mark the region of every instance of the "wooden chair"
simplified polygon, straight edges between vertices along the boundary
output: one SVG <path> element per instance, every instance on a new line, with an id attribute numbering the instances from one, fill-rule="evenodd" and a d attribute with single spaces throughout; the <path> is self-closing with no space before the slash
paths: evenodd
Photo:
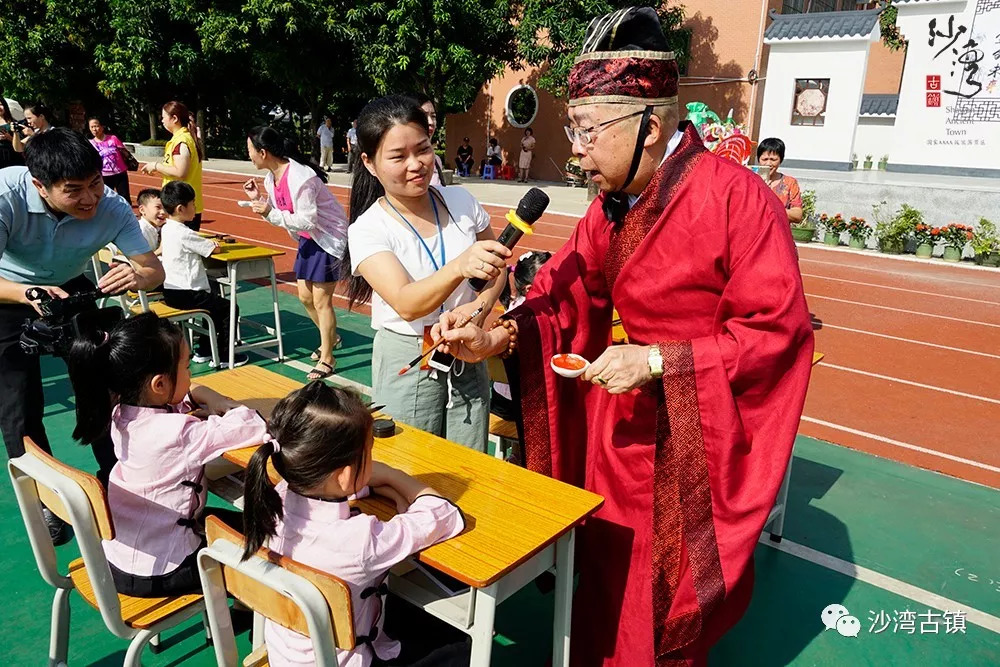
<path id="1" fill-rule="evenodd" d="M 489 426 L 489 438 L 495 445 L 495 458 L 504 459 L 506 449 L 510 449 L 518 444 L 519 440 L 516 423 L 512 421 L 503 419 L 491 412 Z M 496 357 L 492 357 L 487 360 L 487 364 L 491 386 L 493 382 L 508 383 L 506 371 L 502 361 Z"/>
<path id="2" fill-rule="evenodd" d="M 263 548 L 246 561 L 241 561 L 244 536 L 212 515 L 205 521 L 208 545 L 199 552 L 198 561 L 217 661 L 219 667 L 235 667 L 239 662 L 227 599 L 227 593 L 272 622 L 311 638 L 317 665 L 334 667 L 338 664 L 336 649 L 351 650 L 356 646 L 350 589 L 343 581 L 332 575 L 302 564 Z M 262 634 L 255 631 L 253 635 L 254 651 L 243 663 L 245 667 L 262 667 L 268 664 Z"/>
<path id="3" fill-rule="evenodd" d="M 8 469 L 38 569 L 45 581 L 56 589 L 52 608 L 50 643 L 48 665 L 66 665 L 69 640 L 69 595 L 74 588 L 89 604 L 100 612 L 106 626 L 116 637 L 130 640 L 123 665 L 138 667 L 141 663 L 141 653 L 148 642 L 156 648 L 158 634 L 204 611 L 201 594 L 156 598 L 138 598 L 120 594 L 116 591 L 101 542 L 114 539 L 114 529 L 103 487 L 96 478 L 57 460 L 25 437 L 25 454 L 9 461 Z M 68 564 L 68 576 L 60 573 L 55 552 L 42 513 L 42 505 L 72 526 L 82 556 Z"/>
<path id="4" fill-rule="evenodd" d="M 794 453 L 794 447 L 787 466 L 785 475 L 774 505 L 765 524 L 765 531 L 769 533 L 770 540 L 776 543 L 780 543 L 783 535 L 783 529 L 787 507 L 787 498 L 789 489 Z M 815 352 L 812 361 L 812 366 L 816 365 L 824 358 L 825 354 L 820 352 Z"/>
<path id="5" fill-rule="evenodd" d="M 207 310 L 199 309 L 177 309 L 164 304 L 161 293 L 150 293 L 144 290 L 119 295 L 120 303 L 123 310 L 130 315 L 136 315 L 145 312 L 152 312 L 162 319 L 167 319 L 176 323 L 186 330 L 192 347 L 194 333 L 204 334 L 209 338 L 212 357 L 211 367 L 216 368 L 220 365 L 218 346 L 214 322 Z M 92 265 L 96 280 L 104 275 L 103 265 L 110 265 L 114 257 L 110 248 L 102 248 L 92 258 Z"/>

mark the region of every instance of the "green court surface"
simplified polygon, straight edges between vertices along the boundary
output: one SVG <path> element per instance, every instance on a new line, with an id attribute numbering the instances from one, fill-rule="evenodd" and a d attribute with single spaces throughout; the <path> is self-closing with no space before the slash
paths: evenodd
<path id="1" fill-rule="evenodd" d="M 994 666 L 1000 664 L 1000 492 L 800 436 L 796 446 L 784 540 L 777 549 L 765 538 L 757 548 L 755 593 L 747 616 L 712 650 L 712 667 L 734 665 L 931 665 Z M 7 608 L 0 648 L 2 665 L 37 665 L 46 663 L 52 593 L 37 572 L 8 480 L 0 485 L 0 540 L 6 552 L 0 562 L 0 598 Z M 498 609 L 493 665 L 544 666 L 550 656 L 553 595 L 530 585 Z M 96 468 L 90 452 L 69 440 L 74 422 L 72 393 L 62 363 L 47 357 L 43 363 L 47 403 L 46 424 L 57 457 L 88 471 Z M 73 595 L 69 665 L 120 665 L 127 645 L 107 632 L 97 612 Z M 303 381 L 309 353 L 319 342 L 303 310 L 293 295 L 280 294 L 288 364 L 252 355 L 255 363 Z M 366 316 L 337 311 L 344 348 L 338 352 L 338 375 L 361 385 L 370 385 L 371 330 Z M 212 665 L 215 660 L 196 620 L 164 636 L 161 654 L 144 653 L 145 665 Z M 857 638 L 824 628 L 820 613 L 830 604 L 841 604 L 860 621 Z M 250 286 L 240 290 L 240 306 L 245 315 L 263 322 L 270 320 L 270 291 Z M 78 556 L 74 541 L 57 550 L 62 564 Z M 239 637 L 242 656 L 250 649 L 246 632 Z M 912 635 L 904 619 L 914 619 Z M 195 373 L 210 371 L 202 364 Z"/>

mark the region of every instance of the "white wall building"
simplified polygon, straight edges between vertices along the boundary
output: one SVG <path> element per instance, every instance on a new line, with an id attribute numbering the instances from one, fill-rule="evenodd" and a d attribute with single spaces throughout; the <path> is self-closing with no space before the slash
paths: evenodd
<path id="1" fill-rule="evenodd" d="M 899 95 L 863 95 L 870 44 L 879 39 L 878 9 L 807 14 L 771 14 L 772 22 L 764 35 L 770 51 L 759 137 L 781 137 L 786 142 L 786 163 L 789 167 L 849 170 L 853 154 L 862 162 L 870 154 L 874 163 L 887 154 L 890 171 L 1000 177 L 1000 0 L 897 0 L 897 24 L 908 44 Z"/>

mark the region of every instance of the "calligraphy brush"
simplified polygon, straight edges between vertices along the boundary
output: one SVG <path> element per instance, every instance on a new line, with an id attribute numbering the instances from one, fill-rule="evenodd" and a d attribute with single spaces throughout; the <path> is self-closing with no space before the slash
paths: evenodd
<path id="1" fill-rule="evenodd" d="M 435 344 L 427 351 L 419 355 L 408 364 L 401 369 L 398 373 L 399 376 L 406 374 L 411 368 L 419 364 L 435 350 L 437 346 Z M 465 326 L 471 322 L 476 317 L 482 313 L 485 307 L 485 303 L 482 303 L 476 310 L 457 324 L 455 328 L 460 328 Z"/>

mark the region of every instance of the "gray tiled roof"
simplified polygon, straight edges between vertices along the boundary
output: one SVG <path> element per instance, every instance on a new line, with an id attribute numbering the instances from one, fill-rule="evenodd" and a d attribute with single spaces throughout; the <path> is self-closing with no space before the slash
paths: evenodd
<path id="1" fill-rule="evenodd" d="M 880 115 L 889 116 L 895 116 L 897 111 L 898 103 L 898 94 L 864 94 L 862 98 L 860 109 L 860 116 L 867 116 Z"/>
<path id="2" fill-rule="evenodd" d="M 779 14 L 773 9 L 769 14 L 772 21 L 765 33 L 765 41 L 816 38 L 852 37 L 869 35 L 877 24 L 880 8 L 870 10 L 854 11 L 837 11 L 795 14 Z"/>

